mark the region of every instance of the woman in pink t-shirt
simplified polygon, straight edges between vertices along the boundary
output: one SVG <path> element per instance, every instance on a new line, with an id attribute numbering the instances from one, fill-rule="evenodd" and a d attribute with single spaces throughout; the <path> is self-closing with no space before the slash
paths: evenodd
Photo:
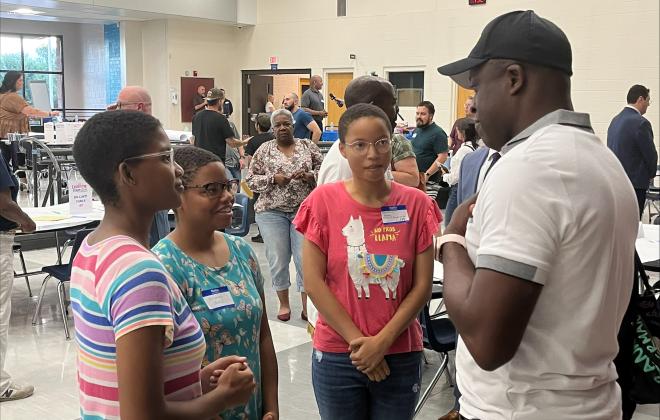
<path id="1" fill-rule="evenodd" d="M 416 317 L 430 297 L 433 266 L 433 236 L 437 232 L 441 218 L 437 205 L 421 191 L 385 180 L 385 173 L 391 161 L 391 124 L 382 110 L 370 104 L 358 104 L 348 109 L 339 122 L 340 150 L 351 166 L 353 178 L 346 181 L 320 186 L 302 203 L 294 223 L 305 238 L 303 249 L 303 265 L 305 288 L 319 312 L 313 343 L 312 379 L 321 419 L 342 418 L 349 411 L 352 418 L 397 419 L 412 418 L 421 380 L 422 331 Z"/>

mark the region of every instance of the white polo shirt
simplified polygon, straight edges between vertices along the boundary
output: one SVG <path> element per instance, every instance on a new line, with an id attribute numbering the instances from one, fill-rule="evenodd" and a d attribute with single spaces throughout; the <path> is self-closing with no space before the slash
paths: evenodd
<path id="1" fill-rule="evenodd" d="M 485 180 L 466 234 L 469 257 L 478 269 L 490 269 L 544 285 L 519 347 L 511 361 L 492 372 L 480 370 L 460 337 L 456 357 L 458 386 L 462 393 L 460 413 L 468 419 L 565 420 L 595 420 L 616 419 L 621 417 L 620 390 L 615 381 L 617 375 L 612 361 L 618 352 L 617 333 L 630 298 L 633 278 L 633 258 L 638 222 L 638 211 L 634 191 L 618 159 L 592 132 L 588 115 L 559 110 L 545 116 L 513 139 L 502 149 L 503 155 Z"/>

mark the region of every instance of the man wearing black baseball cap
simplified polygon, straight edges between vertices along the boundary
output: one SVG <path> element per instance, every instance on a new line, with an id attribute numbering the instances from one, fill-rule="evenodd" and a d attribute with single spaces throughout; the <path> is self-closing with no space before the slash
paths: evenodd
<path id="1" fill-rule="evenodd" d="M 637 230 L 637 208 L 635 195 L 619 162 L 592 131 L 588 114 L 573 112 L 570 91 L 572 55 L 568 38 L 556 25 L 528 10 L 502 14 L 487 25 L 469 57 L 437 69 L 461 85 L 475 90 L 476 118 L 488 146 L 503 153 L 486 177 L 479 194 L 457 208 L 447 229 L 438 242 L 444 269 L 444 296 L 448 312 L 460 335 L 456 359 L 458 386 L 462 392 L 460 414 L 466 419 L 581 419 L 613 419 L 621 417 L 621 396 L 613 360 L 618 350 L 617 335 L 632 289 L 634 247 Z"/>

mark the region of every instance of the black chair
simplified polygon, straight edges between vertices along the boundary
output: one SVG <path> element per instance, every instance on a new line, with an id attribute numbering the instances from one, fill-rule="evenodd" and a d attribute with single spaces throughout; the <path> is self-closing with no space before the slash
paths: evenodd
<path id="1" fill-rule="evenodd" d="M 48 280 L 52 277 L 58 280 L 57 288 L 59 301 L 60 310 L 63 320 L 66 339 L 69 340 L 70 336 L 67 319 L 66 300 L 64 283 L 70 281 L 71 269 L 72 263 L 84 239 L 94 229 L 83 229 L 76 232 L 68 264 L 60 264 L 43 267 L 42 271 L 47 274 L 42 283 L 34 315 L 33 316 L 32 325 L 36 325 L 39 317 L 43 298 Z"/>
<path id="2" fill-rule="evenodd" d="M 30 297 L 34 296 L 32 294 L 31 287 L 29 282 L 29 278 L 27 274 L 26 264 L 25 261 L 24 256 L 22 252 L 22 245 L 19 243 L 14 243 L 12 249 L 13 253 L 18 253 L 22 268 L 23 272 L 21 273 L 25 278 L 26 284 L 28 289 L 29 297 Z M 14 272 L 15 278 L 16 276 L 16 272 Z"/>
<path id="3" fill-rule="evenodd" d="M 451 321 L 446 316 L 445 311 L 430 315 L 429 302 L 424 307 L 420 317 L 420 321 L 423 333 L 423 342 L 424 348 L 438 352 L 441 356 L 441 362 L 435 374 L 426 390 L 423 393 L 415 408 L 413 418 L 417 416 L 440 378 L 445 371 L 447 367 L 449 357 L 448 352 L 456 348 L 456 331 Z M 442 290 L 440 285 L 434 285 L 433 290 L 432 299 L 437 299 L 442 298 Z"/>

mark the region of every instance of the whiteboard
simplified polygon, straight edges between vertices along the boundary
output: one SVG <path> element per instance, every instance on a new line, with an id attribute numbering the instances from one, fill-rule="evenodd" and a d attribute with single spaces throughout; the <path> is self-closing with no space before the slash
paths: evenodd
<path id="1" fill-rule="evenodd" d="M 32 96 L 32 106 L 40 110 L 49 112 L 51 111 L 50 94 L 48 88 L 47 82 L 44 80 L 30 80 L 29 84 Z"/>

